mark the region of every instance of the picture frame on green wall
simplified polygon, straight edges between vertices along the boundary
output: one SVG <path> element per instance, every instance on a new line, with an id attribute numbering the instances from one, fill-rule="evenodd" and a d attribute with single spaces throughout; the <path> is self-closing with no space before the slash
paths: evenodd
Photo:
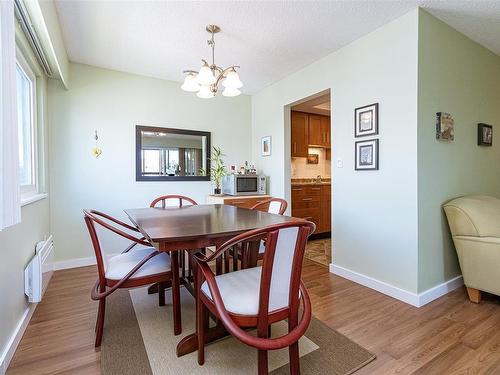
<path id="1" fill-rule="evenodd" d="M 479 123 L 478 126 L 478 144 L 479 146 L 483 146 L 492 147 L 493 129 L 492 125 L 485 124 L 483 123 Z"/>
<path id="2" fill-rule="evenodd" d="M 454 120 L 453 116 L 449 113 L 443 112 L 436 112 L 436 139 L 440 141 L 449 142 L 454 142 Z"/>

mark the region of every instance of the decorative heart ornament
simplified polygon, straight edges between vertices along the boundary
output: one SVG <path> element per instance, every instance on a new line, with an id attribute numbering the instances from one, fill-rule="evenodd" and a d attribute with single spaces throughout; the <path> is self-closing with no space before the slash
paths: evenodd
<path id="1" fill-rule="evenodd" d="M 92 154 L 97 158 L 98 157 L 102 154 L 102 149 L 98 147 L 94 147 L 92 150 Z"/>

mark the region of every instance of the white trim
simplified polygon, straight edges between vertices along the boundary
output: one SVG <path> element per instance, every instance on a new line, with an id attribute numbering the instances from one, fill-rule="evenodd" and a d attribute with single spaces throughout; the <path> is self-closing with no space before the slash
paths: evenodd
<path id="1" fill-rule="evenodd" d="M 39 193 L 41 194 L 36 194 L 31 196 L 28 198 L 22 198 L 21 201 L 21 206 L 24 206 L 35 202 L 46 198 L 48 197 L 48 194 L 46 193 Z"/>
<path id="2" fill-rule="evenodd" d="M 37 304 L 30 304 L 26 309 L 24 313 L 10 338 L 5 347 L 0 358 L 0 374 L 4 375 L 10 363 L 29 323 L 34 312 L 36 308 Z"/>
<path id="3" fill-rule="evenodd" d="M 418 295 L 419 299 L 419 307 L 420 307 L 454 290 L 459 288 L 464 285 L 463 276 L 459 275 L 441 284 L 435 286 L 423 292 Z"/>
<path id="4" fill-rule="evenodd" d="M 94 265 L 96 264 L 96 260 L 95 257 L 89 257 L 87 258 L 79 258 L 60 261 L 58 261 L 54 262 L 54 271 L 74 268 L 87 266 Z"/>
<path id="5" fill-rule="evenodd" d="M 54 269 L 55 271 L 69 269 L 93 265 L 97 264 L 95 256 L 90 257 L 71 259 L 60 261 L 58 261 L 54 262 Z M 106 258 L 110 258 L 116 255 L 119 255 L 119 253 L 115 253 L 117 254 L 106 254 Z"/>
<path id="6" fill-rule="evenodd" d="M 329 268 L 330 272 L 337 275 L 380 292 L 416 307 L 420 307 L 462 286 L 463 284 L 463 278 L 461 275 L 453 278 L 443 283 L 429 289 L 419 294 L 407 291 L 387 283 L 334 264 L 330 264 Z"/>

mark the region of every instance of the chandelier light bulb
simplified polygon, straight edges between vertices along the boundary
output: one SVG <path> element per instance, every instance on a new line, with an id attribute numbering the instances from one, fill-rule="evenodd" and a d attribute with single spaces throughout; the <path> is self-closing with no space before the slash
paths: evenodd
<path id="1" fill-rule="evenodd" d="M 231 88 L 226 86 L 223 92 L 222 93 L 223 96 L 228 97 L 233 97 L 237 96 L 241 94 L 241 91 L 237 88 Z"/>
<path id="2" fill-rule="evenodd" d="M 227 73 L 226 77 L 223 82 L 224 87 L 234 89 L 232 88 L 237 89 L 242 88 L 243 84 L 240 79 L 238 73 L 233 69 Z"/>
<path id="3" fill-rule="evenodd" d="M 183 85 L 181 87 L 182 90 L 189 92 L 197 92 L 200 90 L 200 86 L 198 83 L 196 75 L 192 73 L 189 73 L 185 78 Z"/>
<path id="4" fill-rule="evenodd" d="M 204 85 L 207 86 L 215 83 L 216 79 L 212 71 L 208 65 L 207 63 L 204 63 L 199 72 L 197 77 L 197 81 L 200 85 Z"/>
<path id="5" fill-rule="evenodd" d="M 210 86 L 201 86 L 200 90 L 196 93 L 197 97 L 204 99 L 209 99 L 214 97 L 215 95 L 215 93 L 211 91 Z"/>

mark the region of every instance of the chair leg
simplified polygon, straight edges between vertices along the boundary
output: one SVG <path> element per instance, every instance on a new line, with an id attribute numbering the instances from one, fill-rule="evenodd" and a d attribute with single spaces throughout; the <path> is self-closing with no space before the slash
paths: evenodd
<path id="1" fill-rule="evenodd" d="M 233 246 L 232 251 L 233 255 L 233 272 L 238 270 L 238 253 L 237 246 Z"/>
<path id="2" fill-rule="evenodd" d="M 289 353 L 290 373 L 292 375 L 299 375 L 300 373 L 299 349 L 298 343 L 299 342 L 295 342 L 295 343 L 289 346 Z"/>
<path id="3" fill-rule="evenodd" d="M 159 282 L 158 285 L 159 304 L 159 306 L 165 306 L 165 283 L 163 282 Z"/>
<path id="4" fill-rule="evenodd" d="M 202 301 L 198 297 L 197 301 L 196 330 L 198 345 L 198 364 L 203 365 L 205 360 L 204 355 L 205 334 L 206 324 L 208 320 L 207 312 L 205 307 Z"/>
<path id="5" fill-rule="evenodd" d="M 172 284 L 172 302 L 173 308 L 174 330 L 174 335 L 179 335 L 182 331 L 181 313 L 180 290 L 179 268 L 178 257 L 178 252 L 171 252 L 171 262 Z"/>
<path id="6" fill-rule="evenodd" d="M 267 375 L 268 373 L 268 352 L 265 350 L 258 350 L 258 375 Z"/>
<path id="7" fill-rule="evenodd" d="M 96 327 L 96 331 L 95 346 L 96 348 L 101 346 L 103 333 L 105 314 L 105 298 L 103 298 L 99 300 L 99 304 L 97 318 Z"/>
<path id="8" fill-rule="evenodd" d="M 475 303 L 480 303 L 481 299 L 481 291 L 477 289 L 467 287 L 467 291 L 470 301 L 474 302 Z"/>

